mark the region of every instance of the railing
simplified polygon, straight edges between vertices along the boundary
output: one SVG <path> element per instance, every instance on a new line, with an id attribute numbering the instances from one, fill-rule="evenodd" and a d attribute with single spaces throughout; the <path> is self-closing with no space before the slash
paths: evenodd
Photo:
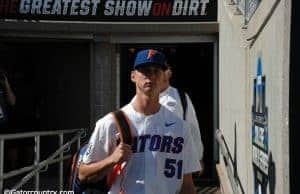
<path id="1" fill-rule="evenodd" d="M 64 155 L 64 152 L 66 152 L 70 149 L 71 145 L 77 141 L 77 149 L 79 149 L 81 142 L 81 138 L 84 138 L 86 131 L 85 129 L 73 129 L 69 130 L 48 131 L 42 132 L 33 132 L 12 134 L 8 134 L 0 135 L 0 192 L 2 192 L 4 188 L 4 180 L 11 178 L 24 173 L 28 172 L 19 182 L 11 188 L 17 190 L 19 189 L 32 178 L 35 177 L 35 190 L 39 190 L 40 177 L 39 174 L 42 171 L 46 171 L 49 165 L 56 163 L 59 163 L 59 178 L 58 176 L 59 184 L 59 189 L 63 191 L 63 164 L 64 160 L 70 158 L 70 155 Z M 35 156 L 34 155 L 34 160 L 32 165 L 21 168 L 4 173 L 4 142 L 7 140 L 18 139 L 22 139 L 25 138 L 35 138 L 34 152 Z M 52 136 L 56 135 L 60 138 L 58 143 L 59 148 L 51 155 L 46 159 L 40 162 L 40 137 L 45 136 Z M 67 143 L 63 144 L 64 140 L 64 134 L 76 134 Z"/>
<path id="2" fill-rule="evenodd" d="M 259 5 L 261 1 L 262 0 L 230 0 L 230 4 L 235 5 L 236 5 L 236 7 L 237 11 L 244 15 L 245 24 L 247 24 L 256 10 Z"/>
<path id="3" fill-rule="evenodd" d="M 246 12 L 245 13 L 245 20 L 248 22 L 251 18 L 254 13 L 259 5 L 261 1 L 262 0 L 245 0 L 248 2 L 245 5 Z"/>
<path id="4" fill-rule="evenodd" d="M 219 129 L 216 132 L 216 138 L 218 143 L 220 147 L 221 153 L 223 156 L 224 162 L 227 172 L 229 180 L 231 184 L 232 189 L 234 194 L 239 194 L 239 193 L 243 194 L 245 193 L 239 177 L 237 171 L 237 165 L 236 158 L 233 159 L 231 154 L 230 153 L 229 149 L 224 137 Z M 236 156 L 236 143 L 235 145 L 235 149 L 234 151 Z"/>

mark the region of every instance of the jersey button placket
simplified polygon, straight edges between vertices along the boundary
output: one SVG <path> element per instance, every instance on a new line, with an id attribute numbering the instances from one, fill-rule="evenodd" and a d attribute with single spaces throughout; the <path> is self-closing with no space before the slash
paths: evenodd
<path id="1" fill-rule="evenodd" d="M 145 169 L 144 177 L 144 181 L 145 183 L 148 182 L 147 177 L 148 179 L 147 174 L 149 173 L 146 173 L 150 170 L 149 167 L 148 163 L 149 159 L 148 142 L 150 141 L 146 141 L 144 156 L 145 157 L 144 164 L 144 171 Z M 148 117 L 146 117 L 144 122 L 143 129 L 143 133 L 146 134 L 150 134 L 152 133 L 148 133 L 147 128 L 149 120 Z M 145 193 L 148 193 L 148 184 L 144 184 Z"/>

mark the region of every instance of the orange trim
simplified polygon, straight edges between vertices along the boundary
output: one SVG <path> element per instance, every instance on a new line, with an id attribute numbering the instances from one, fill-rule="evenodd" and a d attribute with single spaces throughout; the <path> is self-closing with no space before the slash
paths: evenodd
<path id="1" fill-rule="evenodd" d="M 108 175 L 107 176 L 107 184 L 110 188 L 111 187 L 113 183 L 114 183 L 116 179 L 122 172 L 123 171 L 122 164 L 118 164 L 114 166 L 112 172 Z M 121 127 L 116 115 L 115 114 L 113 111 L 112 113 L 114 121 L 115 124 L 120 134 L 121 143 L 122 142 L 124 142 L 124 138 L 123 140 L 124 135 L 124 131 Z M 122 115 L 123 115 L 129 127 L 129 131 L 132 141 L 131 139 L 131 143 L 133 143 L 133 136 L 131 123 L 128 118 L 122 110 Z"/>
<path id="2" fill-rule="evenodd" d="M 121 164 L 118 164 L 114 166 L 112 171 L 107 177 L 107 184 L 110 188 L 112 185 L 115 181 L 118 175 L 120 175 L 122 171 L 122 167 Z"/>

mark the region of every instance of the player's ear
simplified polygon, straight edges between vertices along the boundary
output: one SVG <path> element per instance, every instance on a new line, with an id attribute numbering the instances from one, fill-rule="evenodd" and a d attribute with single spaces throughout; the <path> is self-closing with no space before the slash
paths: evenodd
<path id="1" fill-rule="evenodd" d="M 168 80 L 169 79 L 172 77 L 172 71 L 169 67 L 165 72 L 165 74 Z"/>
<path id="2" fill-rule="evenodd" d="M 136 79 L 136 71 L 134 70 L 132 71 L 131 72 L 131 80 L 134 84 L 136 81 L 135 82 Z"/>

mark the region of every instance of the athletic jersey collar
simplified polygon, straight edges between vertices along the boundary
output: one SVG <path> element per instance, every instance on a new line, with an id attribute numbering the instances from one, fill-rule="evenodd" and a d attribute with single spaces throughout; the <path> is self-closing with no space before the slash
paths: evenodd
<path id="1" fill-rule="evenodd" d="M 133 99 L 128 105 L 130 112 L 135 116 L 137 120 L 141 120 L 147 118 L 151 118 L 161 114 L 163 107 L 162 109 L 162 105 L 160 105 L 159 111 L 153 114 L 149 115 L 145 115 L 142 113 L 136 111 L 133 106 Z"/>
<path id="2" fill-rule="evenodd" d="M 168 94 L 172 87 L 170 86 L 162 92 L 160 94 L 160 98 Z"/>

